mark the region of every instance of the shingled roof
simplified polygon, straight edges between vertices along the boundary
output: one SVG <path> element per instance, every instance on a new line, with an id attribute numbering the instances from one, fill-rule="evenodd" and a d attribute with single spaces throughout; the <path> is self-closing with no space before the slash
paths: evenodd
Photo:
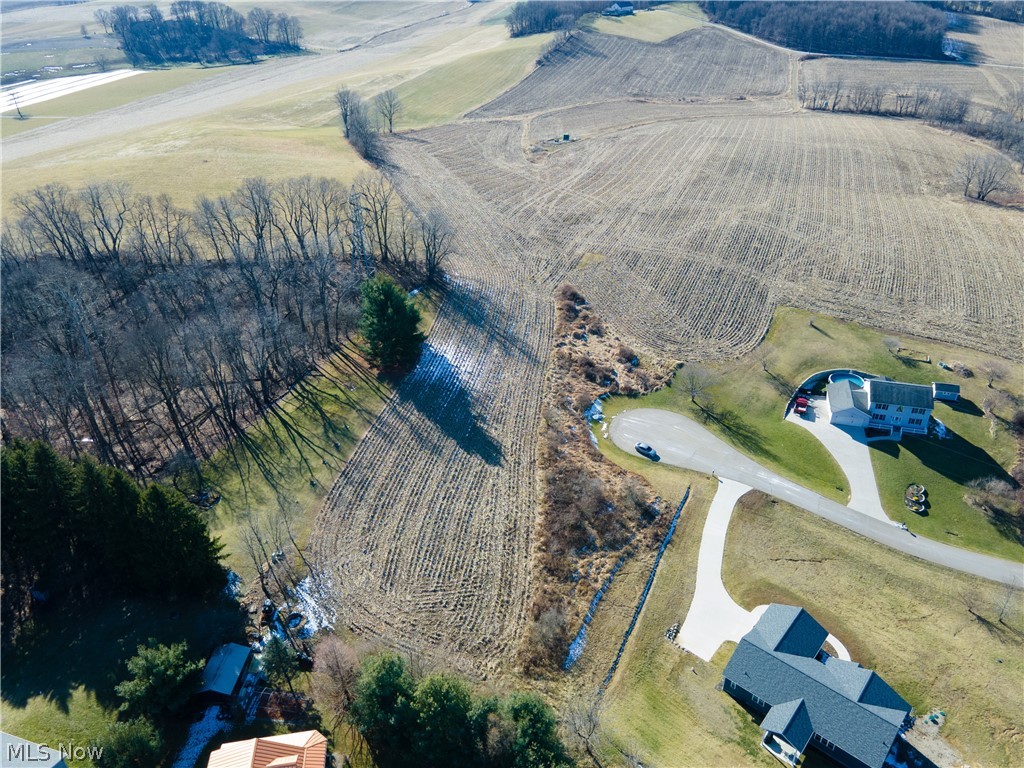
<path id="1" fill-rule="evenodd" d="M 319 731 L 311 730 L 276 736 L 250 739 L 245 741 L 226 743 L 210 755 L 207 768 L 324 768 L 326 764 L 327 740 Z"/>
<path id="2" fill-rule="evenodd" d="M 815 658 L 828 632 L 802 608 L 775 604 L 770 606 L 752 630 L 742 638 L 724 672 L 725 678 L 767 703 L 771 708 L 762 727 L 782 735 L 798 749 L 806 729 L 798 702 L 802 703 L 813 732 L 869 766 L 882 765 L 910 709 L 909 705 L 874 672 L 849 661 L 828 657 L 822 662 Z M 790 740 L 787 728 L 797 742 Z"/>
<path id="3" fill-rule="evenodd" d="M 885 404 L 909 407 L 929 409 L 933 408 L 933 397 L 932 388 L 928 386 L 876 379 L 868 380 L 871 404 Z"/>

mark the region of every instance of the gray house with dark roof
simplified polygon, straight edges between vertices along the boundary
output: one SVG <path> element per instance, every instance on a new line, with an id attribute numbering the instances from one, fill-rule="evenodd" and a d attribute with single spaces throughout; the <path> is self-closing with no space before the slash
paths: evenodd
<path id="1" fill-rule="evenodd" d="M 725 669 L 723 687 L 726 693 L 762 715 L 763 746 L 782 762 L 795 766 L 809 745 L 846 768 L 881 768 L 908 718 L 911 706 L 874 672 L 852 662 L 834 658 L 822 650 L 828 632 L 801 607 L 772 604 L 750 632 L 742 638 Z"/>

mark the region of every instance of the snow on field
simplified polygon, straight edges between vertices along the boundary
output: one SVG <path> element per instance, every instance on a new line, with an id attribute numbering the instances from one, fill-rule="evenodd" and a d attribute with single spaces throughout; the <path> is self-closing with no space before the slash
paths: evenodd
<path id="1" fill-rule="evenodd" d="M 24 107 L 36 104 L 143 73 L 143 70 L 122 69 L 103 73 L 65 77 L 36 81 L 21 82 L 0 91 L 0 112 L 14 110 L 17 106 Z"/>

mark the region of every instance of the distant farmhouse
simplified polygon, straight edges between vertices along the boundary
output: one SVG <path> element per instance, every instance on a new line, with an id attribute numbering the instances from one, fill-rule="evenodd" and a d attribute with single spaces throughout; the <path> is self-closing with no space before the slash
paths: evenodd
<path id="1" fill-rule="evenodd" d="M 760 726 L 764 734 L 762 745 L 783 763 L 795 766 L 810 746 L 847 768 L 881 768 L 909 718 L 910 706 L 880 676 L 856 663 L 832 657 L 821 649 L 829 633 L 802 608 L 773 603 L 738 645 L 724 671 L 723 691 L 764 717 Z"/>
<path id="2" fill-rule="evenodd" d="M 629 16 L 634 15 L 634 8 L 631 2 L 615 2 L 602 11 L 602 15 L 607 16 L 616 17 Z"/>
<path id="3" fill-rule="evenodd" d="M 831 414 L 830 420 L 832 424 L 882 430 L 897 438 L 903 433 L 927 434 L 935 399 L 953 401 L 959 399 L 959 385 L 936 382 L 930 386 L 904 383 L 881 378 L 870 378 L 850 373 L 830 375 L 826 396 Z"/>

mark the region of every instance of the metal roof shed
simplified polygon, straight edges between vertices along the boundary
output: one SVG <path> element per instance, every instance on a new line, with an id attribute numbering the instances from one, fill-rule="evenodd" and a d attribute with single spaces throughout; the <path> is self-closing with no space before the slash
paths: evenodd
<path id="1" fill-rule="evenodd" d="M 211 657 L 204 670 L 203 679 L 198 695 L 206 697 L 229 699 L 236 695 L 246 675 L 252 656 L 252 651 L 249 647 L 234 643 L 229 643 L 218 648 Z"/>

